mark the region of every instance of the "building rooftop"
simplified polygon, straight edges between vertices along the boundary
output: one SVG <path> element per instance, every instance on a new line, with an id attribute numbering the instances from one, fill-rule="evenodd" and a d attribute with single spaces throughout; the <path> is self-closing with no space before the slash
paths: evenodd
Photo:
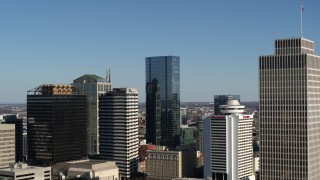
<path id="1" fill-rule="evenodd" d="M 86 74 L 74 80 L 76 81 L 80 79 L 84 79 L 82 78 L 95 80 L 101 79 L 105 79 L 103 78 L 93 74 Z"/>
<path id="2" fill-rule="evenodd" d="M 79 92 L 73 85 L 63 84 L 44 84 L 28 91 L 27 92 L 28 95 L 33 95 L 31 94 L 38 95 L 67 95 L 78 94 Z"/>
<path id="3" fill-rule="evenodd" d="M 36 169 L 49 168 L 51 169 L 51 167 L 45 167 L 33 166 L 29 166 L 25 163 L 18 162 L 20 163 L 14 163 L 10 164 L 10 166 L 6 168 L 1 168 L 0 171 L 13 172 L 22 172 L 28 170 Z"/>
<path id="4" fill-rule="evenodd" d="M 117 169 L 118 168 L 115 163 L 114 161 L 98 160 L 88 159 L 84 159 L 86 160 L 79 160 L 64 162 L 57 163 L 54 165 L 54 169 L 57 170 L 63 170 L 61 169 L 68 170 L 66 169 L 71 170 L 69 169 L 76 170 L 76 169 L 79 171 L 89 171 L 87 170 L 97 171 L 113 169 Z"/>
<path id="5" fill-rule="evenodd" d="M 231 106 L 239 106 L 240 105 L 239 101 L 234 99 L 231 99 L 227 101 L 226 105 Z"/>
<path id="6" fill-rule="evenodd" d="M 108 82 L 110 83 L 111 78 L 109 74 L 109 77 L 108 77 L 110 80 L 108 80 L 99 76 L 92 74 L 86 74 L 74 80 L 74 83 L 85 83 L 100 82 Z"/>
<path id="7" fill-rule="evenodd" d="M 225 105 L 220 105 L 220 110 L 222 114 L 242 114 L 244 112 L 245 106 L 241 105 L 238 100 L 234 99 L 229 99 Z"/>

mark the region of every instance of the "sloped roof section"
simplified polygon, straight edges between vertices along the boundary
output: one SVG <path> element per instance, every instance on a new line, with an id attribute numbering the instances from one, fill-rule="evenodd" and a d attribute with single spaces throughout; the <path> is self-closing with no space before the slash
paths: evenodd
<path id="1" fill-rule="evenodd" d="M 105 79 L 96 75 L 92 74 L 86 74 L 74 80 L 74 82 L 78 82 L 81 83 L 85 80 L 87 82 L 97 82 L 99 80 L 105 80 Z"/>

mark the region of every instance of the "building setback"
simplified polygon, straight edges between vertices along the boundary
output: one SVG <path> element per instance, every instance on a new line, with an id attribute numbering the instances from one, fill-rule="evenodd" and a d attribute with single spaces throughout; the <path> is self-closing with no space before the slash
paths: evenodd
<path id="1" fill-rule="evenodd" d="M 15 125 L 13 124 L 0 124 L 0 168 L 4 168 L 9 167 L 9 164 L 15 162 Z"/>
<path id="2" fill-rule="evenodd" d="M 29 91 L 27 97 L 27 110 L 28 126 L 27 130 L 28 134 L 28 159 L 32 160 L 33 163 L 37 165 L 52 165 L 57 162 L 80 159 L 87 157 L 86 145 L 87 116 L 86 105 L 86 95 L 80 94 L 70 85 L 48 84 L 50 85 L 43 85 Z"/>
<path id="3" fill-rule="evenodd" d="M 174 56 L 158 56 L 156 57 L 147 57 L 146 60 L 146 130 L 146 137 L 147 143 L 150 143 L 158 145 L 165 145 L 170 147 L 174 147 L 179 145 L 180 122 L 180 57 Z"/>
<path id="4" fill-rule="evenodd" d="M 320 57 L 314 54 L 314 42 L 304 38 L 295 38 L 291 39 L 280 39 L 275 41 L 275 55 L 259 56 L 259 86 L 260 102 L 259 106 L 260 136 L 260 180 L 272 179 L 309 180 L 316 180 L 320 179 L 320 93 Z"/>
<path id="5" fill-rule="evenodd" d="M 98 123 L 99 107 L 98 109 L 99 103 L 99 97 L 103 94 L 111 90 L 111 80 L 110 69 L 109 72 L 105 79 L 101 77 L 91 74 L 86 74 L 74 80 L 73 83 L 74 87 L 80 91 L 87 95 L 87 113 L 88 117 L 87 122 L 88 126 L 87 133 L 87 146 L 88 144 L 87 151 L 90 156 L 91 155 L 99 154 L 99 132 Z"/>
<path id="6" fill-rule="evenodd" d="M 138 166 L 138 146 L 139 142 L 138 135 L 138 93 L 136 89 L 130 88 L 114 88 L 112 91 L 108 92 L 100 97 L 99 104 L 99 109 L 100 153 L 101 158 L 112 161 L 116 161 L 116 165 L 118 166 L 121 179 L 128 179 L 133 178 L 136 174 Z"/>

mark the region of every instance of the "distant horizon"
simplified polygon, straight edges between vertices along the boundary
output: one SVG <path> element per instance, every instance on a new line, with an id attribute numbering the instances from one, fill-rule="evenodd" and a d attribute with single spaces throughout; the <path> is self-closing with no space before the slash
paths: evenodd
<path id="1" fill-rule="evenodd" d="M 179 103 L 213 103 L 213 100 L 212 102 L 210 101 L 202 101 L 204 102 L 200 101 L 182 101 Z M 26 102 L 24 103 L 1 103 L 0 101 L 0 105 L 15 105 L 15 104 L 19 105 L 26 104 Z M 258 100 L 256 101 L 241 101 L 241 103 L 245 103 L 256 102 L 260 102 Z M 140 103 L 146 103 L 144 102 L 137 102 Z"/>

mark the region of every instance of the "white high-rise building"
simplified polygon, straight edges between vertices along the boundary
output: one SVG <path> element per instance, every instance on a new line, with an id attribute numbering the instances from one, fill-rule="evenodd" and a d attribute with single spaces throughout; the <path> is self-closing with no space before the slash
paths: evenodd
<path id="1" fill-rule="evenodd" d="M 244 106 L 240 104 L 238 100 L 228 100 L 227 104 L 220 106 L 221 115 L 213 115 L 204 119 L 203 121 L 204 145 L 204 179 L 221 180 L 238 180 L 253 179 L 252 166 L 253 157 L 252 142 L 252 126 L 253 114 L 243 114 L 244 110 Z"/>
<path id="2" fill-rule="evenodd" d="M 130 88 L 114 88 L 113 90 L 101 96 L 99 102 L 99 109 L 100 153 L 101 157 L 107 160 L 116 161 L 116 163 L 119 168 L 119 172 L 122 179 L 129 179 L 135 176 L 138 166 L 138 146 L 139 142 L 138 135 L 138 93 L 136 89 Z"/>
<path id="3" fill-rule="evenodd" d="M 111 80 L 110 69 L 108 74 L 107 75 L 105 80 L 104 78 L 91 74 L 86 74 L 74 80 L 73 83 L 74 87 L 81 92 L 82 92 L 87 95 L 87 116 L 88 114 L 87 125 L 88 129 L 87 130 L 87 151 L 89 155 L 92 155 L 99 154 L 99 132 L 98 123 L 99 107 L 98 109 L 99 103 L 99 96 L 111 90 Z"/>

